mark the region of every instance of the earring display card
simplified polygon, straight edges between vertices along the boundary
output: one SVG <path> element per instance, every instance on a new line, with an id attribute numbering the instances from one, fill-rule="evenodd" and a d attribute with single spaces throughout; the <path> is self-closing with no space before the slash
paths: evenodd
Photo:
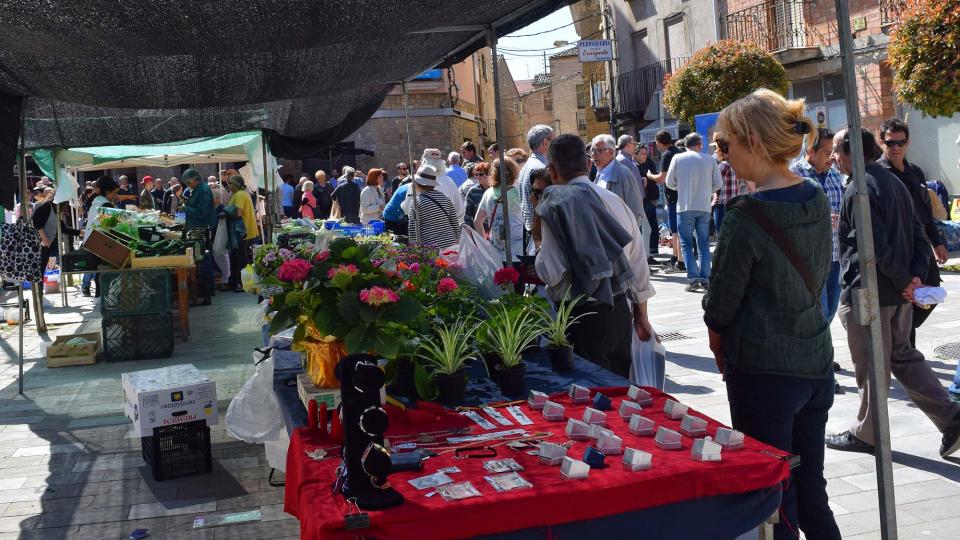
<path id="1" fill-rule="evenodd" d="M 728 428 L 718 428 L 716 435 L 716 442 L 729 451 L 743 448 L 744 444 L 744 434 L 736 430 Z"/>
<path id="2" fill-rule="evenodd" d="M 528 404 L 532 410 L 539 410 L 543 409 L 546 402 L 548 401 L 549 397 L 547 394 L 535 390 L 531 390 L 528 399 Z"/>
<path id="3" fill-rule="evenodd" d="M 428 489 L 452 483 L 453 479 L 443 472 L 438 472 L 433 474 L 408 480 L 408 482 L 418 490 Z"/>
<path id="4" fill-rule="evenodd" d="M 707 433 L 707 424 L 706 420 L 686 414 L 683 417 L 681 421 L 680 432 L 685 435 L 694 438 L 702 436 Z"/>
<path id="5" fill-rule="evenodd" d="M 650 419 L 638 414 L 634 414 L 630 419 L 630 422 L 628 427 L 629 431 L 635 435 L 644 436 L 653 435 L 656 427 L 655 422 Z"/>
<path id="6" fill-rule="evenodd" d="M 583 421 L 591 424 L 606 425 L 606 413 L 596 409 L 588 407 L 584 409 Z"/>
<path id="7" fill-rule="evenodd" d="M 552 401 L 546 401 L 542 411 L 544 418 L 549 421 L 562 421 L 565 417 L 565 408 L 564 406 Z"/>
<path id="8" fill-rule="evenodd" d="M 598 393 L 594 395 L 592 402 L 594 408 L 603 411 L 607 411 L 612 409 L 612 402 L 609 397 L 608 397 L 603 394 L 598 392 Z"/>
<path id="9" fill-rule="evenodd" d="M 619 414 L 624 421 L 629 421 L 631 416 L 635 414 L 642 414 L 642 406 L 638 403 L 631 401 L 623 400 L 618 410 Z"/>
<path id="10" fill-rule="evenodd" d="M 561 468 L 561 477 L 565 479 L 586 479 L 589 475 L 590 466 L 582 461 L 566 456 L 562 459 Z"/>
<path id="11" fill-rule="evenodd" d="M 531 488 L 534 486 L 522 477 L 516 472 L 510 472 L 491 476 L 485 476 L 484 479 L 498 492 L 503 492 L 518 489 Z"/>
<path id="12" fill-rule="evenodd" d="M 499 473 L 520 471 L 524 470 L 523 466 L 518 463 L 514 458 L 505 458 L 503 459 L 490 460 L 483 462 L 483 468 L 491 473 Z"/>
<path id="13" fill-rule="evenodd" d="M 595 424 L 589 424 L 588 434 L 589 438 L 594 440 L 599 439 L 603 435 L 613 435 L 614 432 L 599 425 Z"/>
<path id="14" fill-rule="evenodd" d="M 663 411 L 668 418 L 675 420 L 681 419 L 688 411 L 688 406 L 681 404 L 673 400 L 666 400 Z"/>
<path id="15" fill-rule="evenodd" d="M 590 401 L 591 392 L 589 388 L 575 384 L 571 384 L 569 391 L 569 396 L 575 404 L 579 404 L 586 403 Z"/>
<path id="16" fill-rule="evenodd" d="M 451 484 L 441 486 L 437 488 L 436 492 L 440 494 L 444 501 L 448 502 L 475 497 L 483 495 L 468 481 Z"/>
<path id="17" fill-rule="evenodd" d="M 589 424 L 579 420 L 573 419 L 569 419 L 565 430 L 567 437 L 573 440 L 582 441 L 589 440 Z"/>
<path id="18" fill-rule="evenodd" d="M 695 440 L 691 452 L 691 458 L 696 461 L 712 462 L 717 461 L 721 461 L 721 449 L 723 448 L 709 437 Z"/>
<path id="19" fill-rule="evenodd" d="M 635 386 L 630 386 L 627 394 L 629 399 L 643 406 L 650 406 L 653 402 L 652 396 L 647 391 Z"/>
<path id="20" fill-rule="evenodd" d="M 652 454 L 644 451 L 632 448 L 625 448 L 623 455 L 623 460 L 624 468 L 633 472 L 643 471 L 652 468 Z"/>
<path id="21" fill-rule="evenodd" d="M 658 447 L 665 450 L 676 450 L 682 448 L 682 435 L 679 433 L 670 429 L 660 426 L 656 433 L 655 442 Z"/>
<path id="22" fill-rule="evenodd" d="M 553 443 L 547 442 L 542 442 L 538 450 L 538 454 L 540 463 L 551 466 L 560 465 L 561 462 L 566 455 L 568 450 L 567 447 Z"/>
<path id="23" fill-rule="evenodd" d="M 621 454 L 623 441 L 619 436 L 612 434 L 602 434 L 597 441 L 597 448 L 606 455 L 617 455 Z"/>
<path id="24" fill-rule="evenodd" d="M 591 447 L 587 447 L 584 453 L 583 462 L 587 464 L 591 468 L 601 469 L 605 467 L 605 454 L 597 448 Z"/>

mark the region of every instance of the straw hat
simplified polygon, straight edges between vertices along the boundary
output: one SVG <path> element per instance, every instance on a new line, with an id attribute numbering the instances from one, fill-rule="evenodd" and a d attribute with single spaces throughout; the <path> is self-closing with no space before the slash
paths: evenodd
<path id="1" fill-rule="evenodd" d="M 436 187 L 438 184 L 436 170 L 432 165 L 422 165 L 413 178 L 415 183 L 424 186 L 431 186 Z"/>

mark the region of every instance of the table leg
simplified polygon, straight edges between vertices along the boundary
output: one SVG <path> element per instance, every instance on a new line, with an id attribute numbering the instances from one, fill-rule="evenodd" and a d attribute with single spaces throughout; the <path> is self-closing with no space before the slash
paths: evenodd
<path id="1" fill-rule="evenodd" d="M 184 341 L 188 340 L 190 335 L 189 324 L 189 269 L 185 268 L 179 268 L 175 270 L 177 279 L 179 311 L 181 326 L 184 333 Z"/>
<path id="2" fill-rule="evenodd" d="M 774 513 L 773 515 L 758 526 L 758 540 L 774 540 L 774 525 L 779 523 L 779 513 Z"/>

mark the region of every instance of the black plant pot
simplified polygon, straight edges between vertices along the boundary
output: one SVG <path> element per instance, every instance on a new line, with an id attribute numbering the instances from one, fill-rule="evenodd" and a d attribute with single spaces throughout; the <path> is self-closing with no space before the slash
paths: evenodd
<path id="1" fill-rule="evenodd" d="M 501 364 L 497 368 L 498 374 L 497 381 L 501 391 L 505 395 L 511 397 L 522 396 L 525 391 L 525 364 L 522 363 L 517 366 L 509 368 Z"/>
<path id="2" fill-rule="evenodd" d="M 414 362 L 408 358 L 403 358 L 398 361 L 397 374 L 394 382 L 390 389 L 394 394 L 414 400 L 420 399 L 415 384 Z"/>
<path id="3" fill-rule="evenodd" d="M 574 366 L 573 357 L 573 348 L 570 346 L 547 346 L 545 350 L 551 364 L 551 368 L 556 372 L 566 372 L 572 370 Z"/>
<path id="4" fill-rule="evenodd" d="M 483 354 L 483 360 L 486 366 L 489 377 L 496 382 L 498 376 L 497 367 L 502 364 L 502 358 L 495 352 L 488 352 Z"/>
<path id="5" fill-rule="evenodd" d="M 436 374 L 435 377 L 439 392 L 439 402 L 444 405 L 452 407 L 458 406 L 464 402 L 467 379 L 465 370 L 461 370 L 451 375 L 445 374 Z"/>

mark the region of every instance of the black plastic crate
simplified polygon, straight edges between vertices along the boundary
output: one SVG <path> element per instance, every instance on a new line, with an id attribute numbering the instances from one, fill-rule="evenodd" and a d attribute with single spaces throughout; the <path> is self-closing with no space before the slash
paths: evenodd
<path id="1" fill-rule="evenodd" d="M 121 361 L 168 357 L 172 355 L 174 344 L 171 313 L 165 312 L 156 314 L 109 317 L 102 318 L 103 348 L 103 355 L 106 361 Z"/>
<path id="2" fill-rule="evenodd" d="M 160 270 L 148 270 L 113 272 L 105 272 L 101 274 L 100 281 L 101 291 L 100 311 L 102 316 L 123 316 L 127 315 L 161 313 L 169 311 L 171 306 L 171 299 L 170 274 L 166 269 Z"/>
<path id="3" fill-rule="evenodd" d="M 61 259 L 63 272 L 88 271 L 95 271 L 98 267 L 100 260 L 96 255 L 82 248 L 63 255 Z"/>
<path id="4" fill-rule="evenodd" d="M 153 435 L 141 437 L 142 456 L 151 469 L 154 480 L 159 481 L 185 476 L 212 472 L 211 440 L 210 431 L 205 419 L 181 424 L 153 428 Z"/>

